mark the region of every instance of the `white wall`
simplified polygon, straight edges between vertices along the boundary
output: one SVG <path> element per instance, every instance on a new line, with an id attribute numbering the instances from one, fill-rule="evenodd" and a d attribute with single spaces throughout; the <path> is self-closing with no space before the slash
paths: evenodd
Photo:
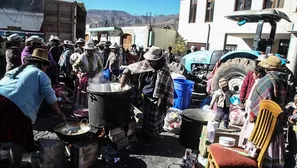
<path id="1" fill-rule="evenodd" d="M 30 31 L 39 31 L 42 25 L 43 19 L 43 13 L 38 13 L 26 12 L 8 9 L 2 9 L 4 10 L 0 10 L 0 28 L 2 28 L 6 29 L 8 25 L 9 26 L 21 27 L 23 29 L 21 30 Z"/>
<path id="2" fill-rule="evenodd" d="M 132 45 L 133 43 L 136 44 L 137 46 L 141 46 L 146 47 L 148 46 L 148 41 L 149 27 L 145 26 L 140 26 L 136 27 L 122 27 L 123 32 L 124 34 L 128 34 L 132 35 Z"/>
<path id="3" fill-rule="evenodd" d="M 165 49 L 169 46 L 174 44 L 176 39 L 177 34 L 178 33 L 174 30 L 159 28 L 153 28 L 154 36 L 154 43 L 153 41 L 154 46 L 157 46 L 163 49 Z"/>
<path id="4" fill-rule="evenodd" d="M 224 45 L 225 38 L 225 34 L 231 33 L 248 34 L 253 34 L 256 32 L 256 28 L 257 24 L 248 23 L 243 26 L 238 26 L 236 22 L 229 20 L 225 18 L 226 15 L 233 12 L 235 7 L 235 0 L 215 0 L 215 4 L 214 19 L 212 23 L 205 23 L 206 0 L 198 0 L 197 8 L 196 23 L 188 23 L 189 14 L 190 0 L 180 0 L 180 10 L 179 29 L 178 31 L 182 37 L 183 37 L 189 42 L 206 43 L 207 39 L 208 29 L 208 24 L 212 25 L 211 26 L 210 37 L 209 41 L 210 45 L 210 49 L 223 49 Z M 296 0 L 285 0 L 284 8 L 276 10 L 284 11 L 290 18 L 293 22 L 297 22 L 297 13 L 295 13 L 297 3 Z M 283 20 L 278 23 L 277 28 L 277 33 L 283 33 L 288 34 L 287 38 L 290 34 L 286 31 L 291 28 L 292 24 Z M 227 40 L 227 44 L 238 44 L 238 49 L 249 49 L 245 42 L 237 38 L 232 38 Z M 252 10 L 258 10 L 262 9 L 263 0 L 252 0 Z M 263 28 L 263 33 L 270 33 L 270 24 L 265 24 Z"/>

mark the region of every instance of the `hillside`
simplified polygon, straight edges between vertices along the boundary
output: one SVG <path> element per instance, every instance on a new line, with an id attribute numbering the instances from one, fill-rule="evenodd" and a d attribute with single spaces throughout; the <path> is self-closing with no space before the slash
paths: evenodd
<path id="1" fill-rule="evenodd" d="M 146 16 L 145 15 L 139 16 L 135 16 L 123 11 L 109 10 L 88 10 L 87 13 L 87 23 L 89 23 L 91 28 L 92 27 L 97 27 L 114 26 L 118 26 L 122 27 L 127 26 L 142 26 L 149 25 L 149 23 L 158 27 L 163 27 L 168 26 L 174 29 L 177 29 L 178 25 L 179 18 L 179 14 L 172 15 L 168 15 Z"/>

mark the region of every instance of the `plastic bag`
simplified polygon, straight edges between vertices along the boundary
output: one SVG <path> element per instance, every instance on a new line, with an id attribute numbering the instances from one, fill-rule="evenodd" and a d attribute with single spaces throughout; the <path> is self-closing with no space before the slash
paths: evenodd
<path id="1" fill-rule="evenodd" d="M 244 118 L 245 113 L 244 111 L 240 109 L 241 108 L 237 106 L 233 106 L 231 105 L 229 117 L 230 121 L 230 124 L 241 126 L 244 124 L 245 118 L 245 116 Z"/>
<path id="2" fill-rule="evenodd" d="M 209 121 L 207 125 L 207 135 L 206 137 L 207 141 L 211 142 L 212 143 L 214 142 L 215 136 L 215 132 L 217 131 L 218 127 L 218 122 L 210 121 Z"/>
<path id="3" fill-rule="evenodd" d="M 164 121 L 164 125 L 163 127 L 165 131 L 172 132 L 179 132 L 182 120 L 182 115 L 181 117 L 182 112 L 181 110 L 173 108 L 169 108 L 167 111 L 166 117 L 165 117 Z"/>

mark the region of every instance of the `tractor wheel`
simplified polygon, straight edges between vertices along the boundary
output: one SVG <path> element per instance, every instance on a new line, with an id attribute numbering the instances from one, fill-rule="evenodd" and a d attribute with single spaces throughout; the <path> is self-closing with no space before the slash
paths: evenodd
<path id="1" fill-rule="evenodd" d="M 228 80 L 230 90 L 236 91 L 240 91 L 243 81 L 248 72 L 254 68 L 255 66 L 255 61 L 251 59 L 245 58 L 236 58 L 228 60 L 226 62 L 221 64 L 220 66 L 216 71 L 213 77 L 212 84 L 212 91 L 214 91 L 218 89 L 219 87 L 219 80 L 224 77 L 225 78 Z"/>

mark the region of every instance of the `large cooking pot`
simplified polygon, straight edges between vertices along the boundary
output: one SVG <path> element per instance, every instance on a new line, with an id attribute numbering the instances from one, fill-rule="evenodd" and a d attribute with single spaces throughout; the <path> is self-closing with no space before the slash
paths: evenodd
<path id="1" fill-rule="evenodd" d="M 127 85 L 122 89 L 120 89 L 120 83 L 105 83 L 103 84 L 92 84 L 87 88 L 88 96 L 89 120 L 91 126 L 97 128 L 108 128 L 113 129 L 111 128 L 117 127 L 130 121 L 133 112 L 131 104 L 131 87 Z"/>
<path id="2" fill-rule="evenodd" d="M 59 124 L 54 129 L 55 132 L 59 138 L 60 139 L 66 142 L 73 142 L 82 141 L 86 139 L 88 137 L 90 129 L 91 129 L 87 119 L 84 119 L 80 121 L 71 121 Z M 86 121 L 86 123 L 82 122 L 85 121 Z"/>

